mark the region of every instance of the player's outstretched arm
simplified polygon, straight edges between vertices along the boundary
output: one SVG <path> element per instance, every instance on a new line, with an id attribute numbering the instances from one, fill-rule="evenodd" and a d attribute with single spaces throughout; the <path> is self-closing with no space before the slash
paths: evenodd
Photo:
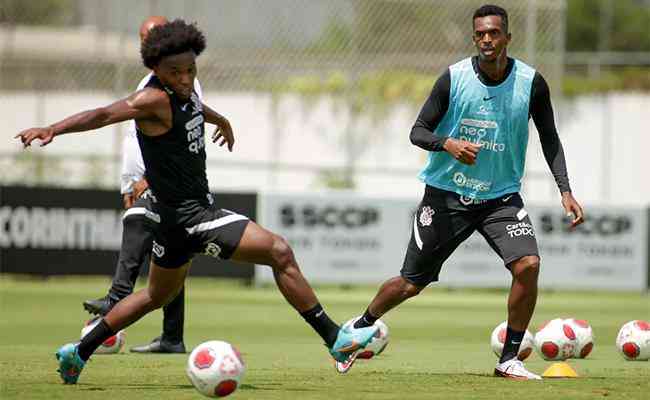
<path id="1" fill-rule="evenodd" d="M 58 135 L 75 132 L 82 132 L 96 129 L 130 119 L 151 118 L 158 115 L 164 101 L 168 101 L 162 91 L 145 89 L 134 93 L 128 97 L 107 106 L 81 112 L 68 117 L 47 127 L 31 128 L 21 132 L 14 138 L 19 138 L 25 147 L 29 147 L 34 140 L 39 139 L 42 147 L 48 144 Z"/>
<path id="2" fill-rule="evenodd" d="M 235 141 L 233 131 L 228 119 L 212 109 L 204 103 L 202 103 L 203 110 L 206 122 L 216 125 L 217 127 L 212 135 L 212 142 L 217 143 L 220 147 L 227 143 L 228 150 L 232 151 Z"/>

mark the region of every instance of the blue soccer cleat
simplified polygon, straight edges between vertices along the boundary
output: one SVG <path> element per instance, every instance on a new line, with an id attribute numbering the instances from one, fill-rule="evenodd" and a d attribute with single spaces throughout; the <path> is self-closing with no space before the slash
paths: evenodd
<path id="1" fill-rule="evenodd" d="M 347 362 L 350 357 L 354 357 L 372 340 L 379 328 L 373 325 L 373 326 L 361 328 L 354 328 L 352 324 L 341 328 L 338 333 L 336 341 L 330 350 L 330 353 L 335 360 L 342 363 Z"/>
<path id="2" fill-rule="evenodd" d="M 78 353 L 78 344 L 69 343 L 61 347 L 55 354 L 60 366 L 57 371 L 62 379 L 64 384 L 76 384 L 80 374 L 84 367 L 86 362 L 81 359 Z"/>

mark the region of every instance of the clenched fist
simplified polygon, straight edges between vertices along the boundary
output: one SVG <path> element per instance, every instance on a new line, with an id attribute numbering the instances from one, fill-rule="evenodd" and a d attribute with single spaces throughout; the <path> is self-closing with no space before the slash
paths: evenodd
<path id="1" fill-rule="evenodd" d="M 448 152 L 455 159 L 459 161 L 464 164 L 471 165 L 475 164 L 477 155 L 481 148 L 481 145 L 470 142 L 465 140 L 461 140 L 450 138 L 448 138 L 445 142 L 443 146 L 444 150 Z"/>

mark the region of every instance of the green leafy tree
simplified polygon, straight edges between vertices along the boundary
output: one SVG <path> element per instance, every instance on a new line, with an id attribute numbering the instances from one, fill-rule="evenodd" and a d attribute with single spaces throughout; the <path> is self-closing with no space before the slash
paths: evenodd
<path id="1" fill-rule="evenodd" d="M 569 0 L 567 11 L 567 51 L 596 51 L 601 49 L 601 41 L 606 39 L 609 45 L 606 50 L 615 51 L 650 51 L 650 3 L 641 0 Z M 602 21 L 610 15 L 611 21 Z M 608 35 L 607 39 L 602 35 Z"/>

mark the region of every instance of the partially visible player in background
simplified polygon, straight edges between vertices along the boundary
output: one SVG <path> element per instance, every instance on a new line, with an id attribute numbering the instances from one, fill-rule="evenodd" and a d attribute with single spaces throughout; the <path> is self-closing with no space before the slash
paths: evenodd
<path id="1" fill-rule="evenodd" d="M 419 176 L 425 184 L 425 192 L 414 219 L 412 234 L 400 275 L 383 284 L 363 315 L 354 325 L 358 328 L 371 325 L 387 312 L 407 299 L 416 295 L 430 283 L 438 281 L 442 264 L 474 231 L 478 231 L 501 258 L 512 275 L 512 281 L 508 304 L 508 325 L 503 351 L 494 371 L 495 375 L 515 379 L 542 379 L 537 375 L 529 372 L 516 357 L 522 340 L 535 308 L 540 260 L 534 230 L 519 193 L 524 169 L 530 117 L 538 129 L 544 155 L 560 191 L 562 204 L 574 227 L 583 222 L 583 211 L 570 190 L 563 150 L 556 130 L 548 85 L 539 72 L 520 61 L 507 57 L 507 47 L 511 39 L 506 11 L 499 6 L 485 5 L 476 10 L 473 16 L 473 41 L 479 54 L 452 65 L 438 80 L 424 105 L 410 134 L 411 143 L 429 152 L 429 162 Z M 346 372 L 352 365 L 352 359 L 347 363 L 336 363 L 338 372 Z"/>
<path id="2" fill-rule="evenodd" d="M 89 313 L 105 316 L 115 304 L 133 292 L 136 281 L 142 268 L 149 263 L 153 239 L 152 226 L 146 215 L 152 208 L 141 150 L 137 139 L 135 122 L 130 122 L 128 131 L 123 140 L 122 153 L 121 189 L 125 211 L 123 218 L 123 234 L 120 253 L 112 283 L 107 295 L 99 299 L 83 301 L 83 306 Z M 163 331 L 161 336 L 155 338 L 148 344 L 131 348 L 131 352 L 148 353 L 186 353 L 183 337 L 184 323 L 184 301 L 185 293 L 184 288 L 171 302 L 163 307 Z M 164 16 L 151 16 L 141 23 L 139 33 L 142 44 L 153 27 L 169 23 Z M 140 82 L 136 90 L 142 90 L 154 74 L 149 73 Z M 199 80 L 194 79 L 194 89 L 201 101 L 203 97 Z"/>
<path id="3" fill-rule="evenodd" d="M 235 140 L 230 121 L 199 100 L 192 86 L 197 73 L 196 58 L 206 49 L 204 34 L 194 25 L 179 19 L 153 28 L 141 47 L 142 62 L 155 73 L 144 88 L 107 106 L 77 113 L 49 126 L 26 129 L 17 135 L 26 149 L 36 139 L 44 146 L 50 144 L 58 135 L 92 130 L 132 119 L 136 121 L 138 140 L 141 148 L 153 206 L 145 215 L 155 225 L 148 285 L 119 301 L 80 342 L 68 343 L 56 352 L 61 380 L 67 384 L 76 384 L 89 358 L 106 339 L 175 298 L 182 289 L 193 258 L 197 254 L 271 266 L 277 287 L 286 300 L 323 340 L 334 360 L 345 361 L 365 347 L 377 333 L 377 327 L 356 328 L 352 326 L 341 327 L 329 318 L 303 274 L 287 241 L 250 220 L 246 217 L 218 207 L 209 190 L 206 168 L 205 122 L 216 125 L 211 141 L 232 151 Z"/>

